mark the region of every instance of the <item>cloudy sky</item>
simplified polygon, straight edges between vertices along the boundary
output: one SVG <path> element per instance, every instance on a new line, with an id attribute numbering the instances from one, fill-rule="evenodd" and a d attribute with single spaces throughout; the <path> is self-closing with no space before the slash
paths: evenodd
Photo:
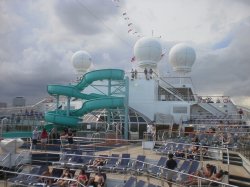
<path id="1" fill-rule="evenodd" d="M 249 59 L 250 49 L 249 35 L 250 31 L 250 1 L 246 0 L 173 0 L 73 0 L 0 0 L 0 102 L 8 102 L 10 107 L 13 98 L 17 96 L 24 96 L 29 104 L 33 104 L 47 96 L 46 85 L 52 83 L 65 83 L 75 79 L 75 73 L 70 60 L 73 53 L 79 50 L 86 50 L 91 54 L 95 68 L 105 68 L 112 67 L 130 70 L 132 66 L 130 61 L 133 54 L 133 47 L 137 39 L 137 35 L 144 36 L 151 36 L 153 31 L 154 36 L 161 36 L 161 40 L 164 51 L 168 51 L 176 43 L 185 42 L 190 44 L 196 50 L 197 58 L 191 74 L 198 94 L 203 95 L 230 95 L 237 104 L 241 105 L 250 106 L 250 63 Z M 167 57 L 160 64 L 166 72 L 171 70 L 167 64 Z M 133 25 L 128 26 L 129 22 Z"/>

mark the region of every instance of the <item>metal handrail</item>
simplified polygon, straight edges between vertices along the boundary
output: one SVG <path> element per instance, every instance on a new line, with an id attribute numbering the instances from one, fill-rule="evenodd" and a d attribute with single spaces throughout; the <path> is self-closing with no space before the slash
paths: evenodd
<path id="1" fill-rule="evenodd" d="M 12 163 L 10 161 L 11 157 L 11 153 L 8 153 L 0 162 L 4 163 L 3 164 L 3 166 L 8 166 Z"/>
<path id="2" fill-rule="evenodd" d="M 7 154 L 7 155 L 0 160 L 0 162 L 2 162 L 10 156 L 10 153 Z"/>
<path id="3" fill-rule="evenodd" d="M 23 154 L 26 152 L 22 151 L 23 152 L 19 153 L 15 160 L 16 161 L 14 161 L 16 166 L 21 165 L 21 163 L 22 163 L 24 158 Z"/>

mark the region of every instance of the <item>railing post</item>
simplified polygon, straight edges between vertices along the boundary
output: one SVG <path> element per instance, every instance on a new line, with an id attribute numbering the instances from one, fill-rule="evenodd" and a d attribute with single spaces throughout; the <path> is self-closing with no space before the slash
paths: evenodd
<path id="1" fill-rule="evenodd" d="M 164 186 L 164 176 L 163 178 L 164 171 L 163 170 L 165 169 L 161 168 L 160 171 L 161 171 L 160 176 L 161 182 L 161 186 Z"/>
<path id="2" fill-rule="evenodd" d="M 125 79 L 125 91 L 124 106 L 125 111 L 124 126 L 124 139 L 127 139 L 128 141 L 129 136 L 129 132 L 128 134 L 129 128 L 128 120 L 129 110 L 128 106 L 129 98 L 129 80 L 127 76 Z"/>

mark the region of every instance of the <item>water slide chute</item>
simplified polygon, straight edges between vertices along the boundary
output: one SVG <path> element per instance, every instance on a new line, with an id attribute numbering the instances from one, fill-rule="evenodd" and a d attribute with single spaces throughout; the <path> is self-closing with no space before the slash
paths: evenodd
<path id="1" fill-rule="evenodd" d="M 81 121 L 81 117 L 86 114 L 94 110 L 108 108 L 119 108 L 124 107 L 124 97 L 113 97 L 94 93 L 88 94 L 81 93 L 85 88 L 90 85 L 95 81 L 102 80 L 124 80 L 125 71 L 118 69 L 103 69 L 101 70 L 97 70 L 90 72 L 86 73 L 82 79 L 78 84 L 74 85 L 48 85 L 47 89 L 49 94 L 54 95 L 61 95 L 65 96 L 78 98 L 86 100 L 80 109 L 67 111 L 68 110 L 60 110 L 50 111 L 45 114 L 45 120 L 51 123 L 63 125 L 72 125 L 70 126 L 78 125 Z"/>

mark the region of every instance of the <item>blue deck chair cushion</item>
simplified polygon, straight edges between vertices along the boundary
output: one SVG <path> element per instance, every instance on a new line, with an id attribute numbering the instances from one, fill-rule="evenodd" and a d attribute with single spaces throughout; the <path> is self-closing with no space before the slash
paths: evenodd
<path id="1" fill-rule="evenodd" d="M 139 180 L 136 184 L 136 187 L 142 187 L 146 184 L 145 181 L 140 180 L 140 182 Z"/>
<path id="2" fill-rule="evenodd" d="M 135 183 L 136 182 L 136 178 L 132 177 L 130 177 L 126 182 L 123 187 L 132 187 Z"/>

